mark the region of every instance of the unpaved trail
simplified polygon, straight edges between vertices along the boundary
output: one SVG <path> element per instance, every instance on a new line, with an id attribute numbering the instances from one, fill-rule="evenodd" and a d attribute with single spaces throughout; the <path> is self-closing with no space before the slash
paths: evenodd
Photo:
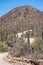
<path id="1" fill-rule="evenodd" d="M 7 52 L 6 53 L 0 53 L 0 65 L 35 65 L 34 62 L 36 63 L 36 61 L 33 60 L 33 61 L 31 59 L 24 58 L 25 57 L 17 58 L 17 57 L 11 57 L 9 56 L 9 58 L 8 58 L 8 53 Z M 40 62 L 43 62 L 43 60 L 40 60 Z M 40 65 L 43 65 L 43 63 L 41 63 Z M 31 61 L 33 62 L 32 64 Z M 37 61 L 37 63 L 39 62 Z M 30 61 L 31 60 L 31 61 Z M 39 65 L 39 64 L 38 64 Z"/>
<path id="2" fill-rule="evenodd" d="M 4 59 L 7 55 L 9 53 L 6 52 L 4 53 L 0 53 L 0 65 L 12 65 L 10 63 L 5 61 Z"/>

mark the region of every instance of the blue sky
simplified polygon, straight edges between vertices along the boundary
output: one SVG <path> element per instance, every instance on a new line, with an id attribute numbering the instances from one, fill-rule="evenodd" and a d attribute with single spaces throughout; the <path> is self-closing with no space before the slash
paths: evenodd
<path id="1" fill-rule="evenodd" d="M 43 11 L 43 0 L 0 0 L 0 16 L 2 16 L 14 8 L 19 7 L 17 6 L 22 6 L 27 5 L 32 6 L 40 10 L 41 11 Z"/>

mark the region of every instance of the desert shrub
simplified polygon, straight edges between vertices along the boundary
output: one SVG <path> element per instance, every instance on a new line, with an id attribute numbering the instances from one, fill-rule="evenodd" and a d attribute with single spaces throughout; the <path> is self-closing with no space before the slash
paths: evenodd
<path id="1" fill-rule="evenodd" d="M 26 46 L 25 43 L 18 43 L 15 45 L 15 49 L 14 53 L 15 51 L 14 56 L 20 56 L 23 55 L 21 56 L 25 55 L 26 50 Z"/>
<path id="2" fill-rule="evenodd" d="M 20 56 L 24 56 L 25 54 L 30 52 L 28 45 L 28 43 L 16 43 L 16 44 L 12 46 L 14 47 L 10 47 L 10 51 L 9 49 L 11 55 L 14 56 L 18 56 L 16 57 Z"/>
<path id="3" fill-rule="evenodd" d="M 0 52 L 6 52 L 7 51 L 7 47 L 6 42 L 1 43 L 3 42 L 1 40 L 0 43 Z"/>
<path id="4" fill-rule="evenodd" d="M 35 59 L 42 58 L 43 57 L 43 41 L 41 37 L 36 37 L 34 43 L 32 44 L 31 48 L 34 48 L 32 49 L 33 52 L 32 54 Z M 35 49 L 33 50 L 33 49 Z M 41 55 L 42 54 L 42 55 Z"/>

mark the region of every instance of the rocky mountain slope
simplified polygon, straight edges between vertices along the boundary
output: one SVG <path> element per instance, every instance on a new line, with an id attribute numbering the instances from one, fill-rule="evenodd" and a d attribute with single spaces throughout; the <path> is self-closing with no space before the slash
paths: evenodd
<path id="1" fill-rule="evenodd" d="M 17 31 L 21 31 L 33 28 L 35 24 L 36 27 L 39 25 L 43 26 L 43 12 L 40 11 L 30 6 L 22 6 L 20 7 L 15 8 L 3 16 L 1 17 L 0 22 L 0 31 L 2 29 L 6 29 L 7 27 L 7 30 L 11 31 L 11 32 L 16 30 Z"/>

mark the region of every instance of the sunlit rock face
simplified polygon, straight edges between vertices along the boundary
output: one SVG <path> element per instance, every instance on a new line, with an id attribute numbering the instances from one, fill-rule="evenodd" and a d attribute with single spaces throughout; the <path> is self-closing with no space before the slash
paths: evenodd
<path id="1" fill-rule="evenodd" d="M 26 35 L 28 35 L 26 34 L 30 32 L 31 33 L 33 31 L 31 30 L 25 30 L 27 31 L 20 32 L 16 34 L 16 37 L 20 39 L 25 43 L 28 43 L 28 39 Z M 30 45 L 35 41 L 34 37 L 32 37 L 32 34 L 30 38 L 30 33 L 29 35 L 29 39 Z"/>

